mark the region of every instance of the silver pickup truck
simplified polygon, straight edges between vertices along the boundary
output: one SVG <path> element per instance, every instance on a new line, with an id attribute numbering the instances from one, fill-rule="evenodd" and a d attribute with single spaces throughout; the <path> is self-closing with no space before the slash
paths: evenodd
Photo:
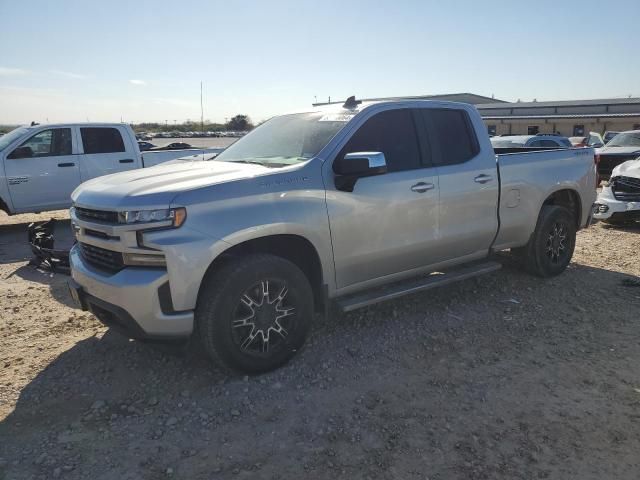
<path id="1" fill-rule="evenodd" d="M 392 298 L 496 270 L 501 265 L 491 258 L 494 252 L 511 249 L 528 271 L 544 278 L 562 273 L 572 258 L 577 230 L 589 224 L 596 193 L 596 168 L 593 149 L 584 148 L 495 154 L 476 108 L 467 104 L 427 101 L 356 102 L 352 97 L 344 103 L 273 118 L 221 153 L 215 160 L 125 172 L 90 180 L 73 191 L 71 217 L 78 241 L 71 252 L 72 278 L 70 285 L 73 297 L 105 323 L 133 338 L 162 340 L 189 339 L 199 340 L 210 355 L 225 366 L 250 373 L 270 370 L 288 361 L 302 346 L 316 313 L 335 308 L 345 312 Z"/>

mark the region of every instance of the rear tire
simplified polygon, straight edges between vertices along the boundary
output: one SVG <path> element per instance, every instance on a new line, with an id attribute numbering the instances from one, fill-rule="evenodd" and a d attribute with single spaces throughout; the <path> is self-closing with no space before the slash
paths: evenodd
<path id="1" fill-rule="evenodd" d="M 201 288 L 195 315 L 197 330 L 204 349 L 213 360 L 228 368 L 248 373 L 261 373 L 277 368 L 288 361 L 304 345 L 313 317 L 313 293 L 307 277 L 294 263 L 280 257 L 264 254 L 252 254 L 230 262 L 207 275 Z"/>
<path id="2" fill-rule="evenodd" d="M 526 246 L 512 250 L 514 254 L 519 257 L 524 267 L 530 273 L 542 277 L 550 277 L 558 275 L 564 271 L 570 262 L 574 251 L 576 239 L 576 224 L 575 219 L 569 210 L 564 207 L 552 205 L 544 205 L 539 215 L 535 230 Z"/>

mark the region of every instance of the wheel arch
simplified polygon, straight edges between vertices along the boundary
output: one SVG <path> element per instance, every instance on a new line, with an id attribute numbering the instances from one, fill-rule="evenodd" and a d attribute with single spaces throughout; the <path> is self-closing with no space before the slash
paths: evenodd
<path id="1" fill-rule="evenodd" d="M 289 260 L 301 269 L 310 282 L 313 291 L 316 310 L 322 311 L 326 306 L 327 291 L 326 282 L 320 255 L 317 249 L 310 240 L 298 234 L 284 233 L 266 235 L 250 239 L 231 245 L 214 259 L 207 268 L 204 278 L 208 276 L 236 258 L 244 255 L 258 253 L 269 254 Z M 204 284 L 204 280 L 200 287 Z"/>
<path id="2" fill-rule="evenodd" d="M 548 195 L 542 204 L 540 210 L 545 206 L 550 205 L 555 205 L 567 208 L 573 216 L 576 222 L 576 229 L 579 230 L 582 222 L 582 203 L 580 195 L 576 189 L 570 188 L 563 188 L 554 191 Z"/>
<path id="3" fill-rule="evenodd" d="M 12 214 L 7 204 L 1 196 L 0 198 L 0 211 L 4 211 L 8 215 L 12 215 Z"/>

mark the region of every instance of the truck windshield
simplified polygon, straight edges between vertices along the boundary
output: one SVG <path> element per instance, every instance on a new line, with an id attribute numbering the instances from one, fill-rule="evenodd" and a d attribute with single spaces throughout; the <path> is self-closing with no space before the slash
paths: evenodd
<path id="1" fill-rule="evenodd" d="M 26 127 L 19 127 L 4 135 L 0 137 L 0 151 L 3 150 L 15 140 L 25 134 L 29 129 Z"/>
<path id="2" fill-rule="evenodd" d="M 630 132 L 628 133 L 621 133 L 615 136 L 607 145 L 607 147 L 640 147 L 640 132 Z"/>
<path id="3" fill-rule="evenodd" d="M 229 147 L 214 159 L 218 161 L 236 162 L 247 163 L 256 163 L 269 167 L 280 167 L 294 164 L 305 161 L 315 156 L 353 116 L 355 113 L 350 112 L 346 114 L 330 114 L 315 112 L 278 116 L 269 120 Z"/>

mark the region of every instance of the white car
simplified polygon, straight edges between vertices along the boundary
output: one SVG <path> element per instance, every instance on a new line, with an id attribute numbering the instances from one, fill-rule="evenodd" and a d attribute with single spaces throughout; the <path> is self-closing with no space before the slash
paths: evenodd
<path id="1" fill-rule="evenodd" d="M 204 155 L 210 156 L 221 152 L 223 148 L 166 150 L 141 153 L 133 131 L 128 124 L 89 123 L 36 125 L 16 128 L 0 138 L 0 209 L 9 214 L 46 211 L 67 208 L 71 205 L 70 193 L 82 183 L 93 178 L 118 172 L 152 166 L 172 160 L 189 156 L 193 160 L 202 160 Z"/>
<path id="2" fill-rule="evenodd" d="M 594 210 L 594 218 L 613 224 L 621 224 L 636 220 L 640 220 L 640 159 L 637 159 L 624 162 L 613 169 L 610 181 L 603 188 L 597 198 Z"/>

